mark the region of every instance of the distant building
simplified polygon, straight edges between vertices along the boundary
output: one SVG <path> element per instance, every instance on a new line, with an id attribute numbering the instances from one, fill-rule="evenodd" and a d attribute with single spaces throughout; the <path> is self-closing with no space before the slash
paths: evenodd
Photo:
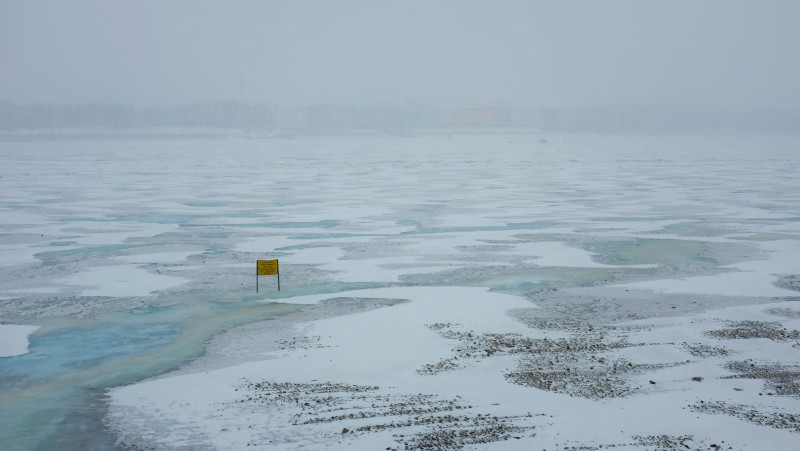
<path id="1" fill-rule="evenodd" d="M 511 125 L 512 121 L 511 108 L 500 106 L 498 107 L 466 107 L 453 109 L 452 114 L 452 124 L 458 126 L 498 126 Z"/>
<path id="2" fill-rule="evenodd" d="M 309 123 L 312 128 L 332 128 L 353 127 L 356 123 L 356 118 L 352 108 L 342 106 L 322 105 L 313 105 L 308 108 L 308 117 Z"/>
<path id="3" fill-rule="evenodd" d="M 399 107 L 389 104 L 372 104 L 374 105 L 355 106 L 315 105 L 309 106 L 307 110 L 309 127 L 313 129 L 369 129 L 398 130 L 404 128 L 404 121 L 403 112 Z"/>

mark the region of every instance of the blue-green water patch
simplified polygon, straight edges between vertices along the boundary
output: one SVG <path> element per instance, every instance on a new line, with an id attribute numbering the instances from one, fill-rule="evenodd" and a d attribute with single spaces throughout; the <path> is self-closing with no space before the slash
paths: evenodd
<path id="1" fill-rule="evenodd" d="M 778 223 L 796 222 L 800 222 L 800 217 L 791 217 L 787 218 L 749 218 L 748 221 L 755 222 Z"/>
<path id="2" fill-rule="evenodd" d="M 397 225 L 404 226 L 409 226 L 419 228 L 423 227 L 420 221 L 412 220 L 401 220 L 396 223 Z"/>
<path id="3" fill-rule="evenodd" d="M 408 274 L 400 276 L 400 280 L 404 283 L 431 286 L 450 285 L 465 286 L 485 286 L 495 291 L 516 294 L 520 294 L 551 286 L 588 286 L 608 284 L 622 276 L 648 275 L 654 271 L 650 269 L 582 268 L 536 267 L 527 268 L 503 266 L 478 266 L 421 274 Z"/>
<path id="4" fill-rule="evenodd" d="M 729 237 L 734 240 L 749 241 L 768 241 L 791 240 L 800 240 L 800 234 L 778 233 L 754 233 L 756 234 L 745 235 L 747 236 Z"/>
<path id="5" fill-rule="evenodd" d="M 315 222 L 264 222 L 242 223 L 223 223 L 217 224 L 209 223 L 199 224 L 181 223 L 181 227 L 233 227 L 256 228 L 275 228 L 279 229 L 286 228 L 332 228 L 339 225 L 339 221 L 333 220 L 323 220 Z"/>
<path id="6" fill-rule="evenodd" d="M 229 233 L 221 232 L 211 232 L 207 233 L 201 233 L 199 236 L 202 238 L 218 238 L 222 239 L 227 238 L 231 235 Z"/>
<path id="7" fill-rule="evenodd" d="M 173 369 L 202 354 L 204 343 L 211 337 L 230 328 L 251 322 L 271 319 L 304 308 L 298 305 L 275 303 L 267 304 L 253 302 L 264 297 L 248 291 L 223 294 L 193 293 L 174 299 L 177 303 L 169 307 L 151 307 L 107 314 L 99 318 L 80 320 L 43 320 L 41 330 L 30 337 L 30 352 L 24 355 L 0 359 L 0 434 L 0 441 L 5 449 L 45 449 L 84 450 L 92 443 L 114 443 L 94 422 L 89 433 L 79 430 L 87 424 L 85 417 L 76 416 L 75 412 L 85 410 L 89 416 L 100 416 L 102 405 L 91 407 L 92 396 L 103 388 L 132 382 Z M 216 302 L 222 299 L 232 299 L 228 302 Z M 112 449 L 105 444 L 101 449 Z"/>
<path id="8" fill-rule="evenodd" d="M 684 265 L 707 267 L 714 267 L 742 262 L 756 259 L 760 252 L 752 245 L 743 243 L 742 245 L 697 240 L 657 239 L 637 239 L 639 240 L 615 241 L 599 243 L 590 243 L 583 246 L 586 250 L 597 254 L 594 259 L 602 263 L 616 265 L 659 264 L 664 266 L 675 265 L 679 266 Z"/>
<path id="9" fill-rule="evenodd" d="M 474 226 L 452 227 L 441 227 L 419 228 L 417 230 L 401 232 L 401 235 L 434 234 L 449 233 L 478 232 L 502 231 L 523 230 L 533 230 L 552 227 L 558 224 L 554 222 L 550 222 L 543 221 L 539 222 L 509 223 L 503 226 Z"/>
<path id="10" fill-rule="evenodd" d="M 735 230 L 730 229 L 726 229 L 722 227 L 714 226 L 704 222 L 693 221 L 670 224 L 663 227 L 663 232 L 666 233 L 690 237 L 717 237 L 735 233 Z"/>
<path id="11" fill-rule="evenodd" d="M 183 204 L 190 207 L 199 207 L 203 208 L 210 207 L 223 207 L 227 205 L 226 203 L 220 202 L 184 202 Z"/>
<path id="12" fill-rule="evenodd" d="M 33 256 L 43 261 L 43 264 L 48 265 L 53 264 L 57 261 L 62 259 L 79 255 L 94 254 L 109 254 L 116 253 L 123 250 L 133 249 L 147 247 L 156 246 L 159 244 L 120 244 L 116 245 L 111 245 L 91 247 L 86 247 L 75 249 L 41 252 Z"/>
<path id="13" fill-rule="evenodd" d="M 197 219 L 204 218 L 207 216 L 197 215 L 171 215 L 161 214 L 157 215 L 133 214 L 131 215 L 122 215 L 110 218 L 111 221 L 126 222 L 133 222 L 155 224 L 187 224 Z"/>
<path id="14" fill-rule="evenodd" d="M 56 378 L 79 369 L 97 366 L 108 360 L 124 359 L 136 355 L 145 353 L 174 342 L 181 332 L 178 324 L 166 322 L 153 322 L 145 324 L 120 322 L 107 322 L 54 330 L 46 333 L 33 335 L 30 340 L 30 352 L 21 356 L 13 357 L 4 365 L 0 366 L 0 376 L 7 388 L 12 388 L 16 384 L 28 385 L 32 382 Z"/>
<path id="15" fill-rule="evenodd" d="M 638 217 L 634 216 L 626 216 L 624 217 L 597 217 L 588 219 L 589 221 L 612 222 L 618 222 L 622 221 L 627 222 L 653 222 L 660 221 L 675 220 L 675 217 L 651 216 Z"/>
<path id="16" fill-rule="evenodd" d="M 299 250 L 315 248 L 323 247 L 325 246 L 320 246 L 320 244 L 312 243 L 308 243 L 310 244 L 300 244 L 288 246 L 277 248 L 274 250 L 279 251 L 284 251 Z"/>
<path id="17" fill-rule="evenodd" d="M 331 228 L 335 227 L 339 225 L 339 221 L 333 220 L 323 220 L 315 222 L 280 222 L 260 223 L 255 225 L 263 227 L 274 228 L 309 228 L 313 227 L 318 228 Z"/>
<path id="18" fill-rule="evenodd" d="M 228 253 L 229 249 L 223 247 L 212 245 L 211 245 L 202 253 L 205 254 L 212 254 L 216 255 Z"/>
<path id="19" fill-rule="evenodd" d="M 369 234 L 363 234 L 341 233 L 331 233 L 325 234 L 319 233 L 321 234 L 307 234 L 297 235 L 286 237 L 292 239 L 309 240 L 324 239 L 345 238 L 356 237 L 377 236 L 381 235 Z"/>

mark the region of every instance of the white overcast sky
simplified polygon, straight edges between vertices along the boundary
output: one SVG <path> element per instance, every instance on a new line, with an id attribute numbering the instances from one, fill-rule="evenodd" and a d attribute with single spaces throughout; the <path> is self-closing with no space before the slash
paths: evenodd
<path id="1" fill-rule="evenodd" d="M 446 105 L 497 102 L 536 106 L 633 105 L 800 106 L 800 0 L 606 0 L 579 1 L 497 0 L 256 0 L 252 1 L 82 0 L 0 0 L 0 98 L 20 103 L 131 103 L 137 105 L 166 105 L 223 100 L 239 100 L 242 77 L 245 101 L 283 104 L 405 102 Z"/>

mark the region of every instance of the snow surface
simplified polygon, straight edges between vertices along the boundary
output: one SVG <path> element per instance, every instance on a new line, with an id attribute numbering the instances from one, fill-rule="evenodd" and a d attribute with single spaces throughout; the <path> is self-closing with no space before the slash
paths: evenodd
<path id="1" fill-rule="evenodd" d="M 236 449 L 252 446 L 268 449 L 315 449 L 338 448 L 379 449 L 402 446 L 398 433 L 410 438 L 431 428 L 421 425 L 391 428 L 379 433 L 342 434 L 343 427 L 351 430 L 403 418 L 360 419 L 357 413 L 385 397 L 399 403 L 418 394 L 456 400 L 471 413 L 508 418 L 509 423 L 529 429 L 511 440 L 484 446 L 493 449 L 551 449 L 555 447 L 615 445 L 624 449 L 651 448 L 633 445 L 631 437 L 668 435 L 693 437 L 689 444 L 729 443 L 737 449 L 794 449 L 797 431 L 772 431 L 729 417 L 704 415 L 701 422 L 690 404 L 720 402 L 795 413 L 798 401 L 763 395 L 760 382 L 725 378 L 733 373 L 720 367 L 720 359 L 696 359 L 680 343 L 714 346 L 720 342 L 703 334 L 730 321 L 782 319 L 767 312 L 771 309 L 791 308 L 795 319 L 782 322 L 787 329 L 800 328 L 800 309 L 790 302 L 726 309 L 690 316 L 630 323 L 643 329 L 629 337 L 630 342 L 644 344 L 611 353 L 615 359 L 642 364 L 660 364 L 668 367 L 634 375 L 630 382 L 636 393 L 626 398 L 600 400 L 584 399 L 522 387 L 501 377 L 514 364 L 508 355 L 481 359 L 459 369 L 431 375 L 417 372 L 425 365 L 450 357 L 455 343 L 431 330 L 431 324 L 455 324 L 473 334 L 521 334 L 535 338 L 544 337 L 505 314 L 510 309 L 532 307 L 520 297 L 488 292 L 485 288 L 443 287 L 405 287 L 337 293 L 341 296 L 401 298 L 411 301 L 388 308 L 314 322 L 301 331 L 302 337 L 320 337 L 317 345 L 283 350 L 266 355 L 270 359 L 213 371 L 163 378 L 112 390 L 111 423 L 122 431 L 119 439 L 158 448 L 185 447 Z M 316 400 L 307 394 L 288 406 L 275 402 L 252 402 L 243 382 L 266 382 L 310 384 L 321 381 L 381 387 L 359 407 L 348 405 L 320 416 L 345 413 L 346 418 L 327 422 L 302 424 L 316 417 L 305 404 Z M 730 347 L 738 360 L 780 362 L 787 365 L 800 365 L 800 354 L 789 344 L 774 344 L 766 339 L 751 343 L 744 339 Z M 329 296 L 317 295 L 285 300 L 303 303 L 319 301 Z"/>
<path id="2" fill-rule="evenodd" d="M 39 326 L 19 325 L 0 324 L 0 357 L 10 357 L 24 354 L 28 352 L 28 344 L 29 346 L 28 336 L 40 327 Z"/>
<path id="3" fill-rule="evenodd" d="M 80 295 L 87 296 L 144 296 L 156 291 L 180 285 L 187 280 L 180 278 L 149 273 L 135 265 L 115 265 L 105 267 L 93 268 L 80 272 L 68 278 L 57 280 L 69 285 L 90 286 L 94 288 L 82 290 Z"/>

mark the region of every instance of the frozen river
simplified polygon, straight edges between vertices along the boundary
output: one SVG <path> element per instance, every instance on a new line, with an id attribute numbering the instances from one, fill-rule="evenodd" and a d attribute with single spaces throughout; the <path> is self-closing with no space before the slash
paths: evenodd
<path id="1" fill-rule="evenodd" d="M 292 139 L 192 138 L 0 140 L 0 341 L 0 444 L 3 449 L 109 449 L 121 444 L 106 428 L 107 390 L 181 368 L 184 373 L 226 367 L 263 358 L 293 325 L 306 320 L 392 306 L 415 295 L 377 297 L 380 289 L 481 287 L 551 307 L 548 314 L 570 314 L 557 290 L 651 293 L 626 302 L 623 298 L 596 305 L 571 304 L 576 316 L 590 315 L 601 322 L 695 314 L 710 309 L 797 300 L 800 280 L 800 138 L 790 136 L 549 136 L 511 132 L 490 134 L 426 134 L 402 136 L 303 136 Z M 280 259 L 281 292 L 276 290 L 274 277 L 263 276 L 255 293 L 255 260 Z M 321 294 L 334 300 L 313 305 L 296 300 Z M 254 341 L 272 341 L 254 349 Z"/>

